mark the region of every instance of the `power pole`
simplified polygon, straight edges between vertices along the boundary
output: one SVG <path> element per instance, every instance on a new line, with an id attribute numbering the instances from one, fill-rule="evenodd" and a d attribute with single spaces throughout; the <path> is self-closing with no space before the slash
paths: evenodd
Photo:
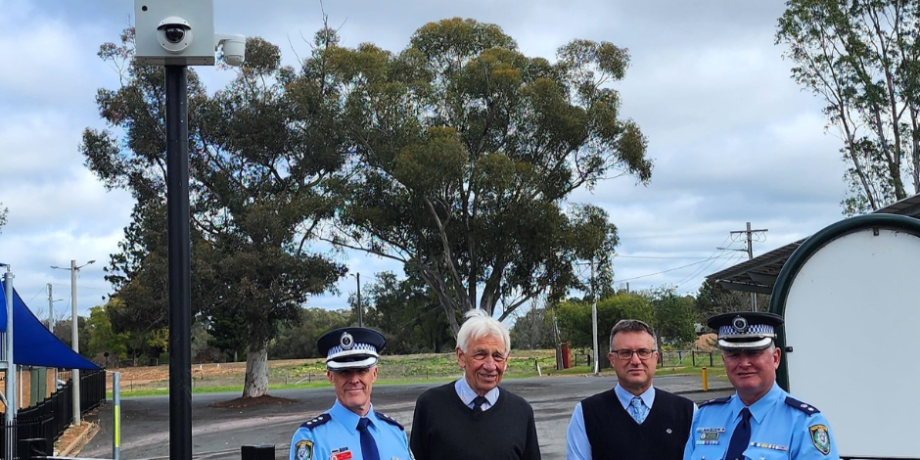
<path id="1" fill-rule="evenodd" d="M 597 297 L 595 285 L 595 277 L 593 255 L 590 262 L 591 272 L 591 281 L 592 309 L 593 348 L 594 372 L 593 370 L 594 375 L 599 375 L 599 366 L 598 361 L 599 357 L 598 346 L 598 334 L 597 311 Z"/>
<path id="2" fill-rule="evenodd" d="M 363 310 L 361 297 L 360 282 L 360 273 L 356 273 L 357 289 L 357 295 L 358 317 L 358 326 L 363 328 Z"/>
<path id="3" fill-rule="evenodd" d="M 746 250 L 750 261 L 753 257 L 752 242 L 752 233 L 764 233 L 768 231 L 768 229 L 758 229 L 752 230 L 750 222 L 746 222 L 746 230 L 730 231 L 730 235 L 742 234 L 746 234 Z M 751 292 L 751 296 L 752 306 L 752 311 L 757 311 L 756 293 Z"/>
<path id="4" fill-rule="evenodd" d="M 52 283 L 47 283 L 48 290 L 49 312 L 49 324 L 48 322 L 49 331 L 53 333 L 54 329 L 54 323 L 53 304 Z"/>

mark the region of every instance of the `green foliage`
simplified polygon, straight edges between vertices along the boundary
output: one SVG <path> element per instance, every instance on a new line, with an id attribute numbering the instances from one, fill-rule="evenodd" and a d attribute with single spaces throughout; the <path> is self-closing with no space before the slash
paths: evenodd
<path id="1" fill-rule="evenodd" d="M 679 296 L 674 288 L 661 288 L 651 296 L 652 322 L 650 323 L 658 336 L 660 344 L 682 344 L 693 341 L 695 337 L 694 320 L 693 316 L 696 302 L 695 298 L 691 296 Z"/>
<path id="2" fill-rule="evenodd" d="M 829 126 L 837 129 L 843 142 L 842 155 L 849 167 L 844 177 L 849 195 L 842 203 L 846 214 L 850 215 L 872 211 L 908 196 L 906 182 L 911 181 L 914 195 L 920 190 L 920 100 L 920 4 L 907 0 L 788 0 L 785 12 L 779 20 L 776 41 L 789 47 L 784 56 L 793 61 L 792 78 L 826 102 L 824 110 Z"/>
<path id="3" fill-rule="evenodd" d="M 648 297 L 636 294 L 620 293 L 597 302 L 598 344 L 599 355 L 604 355 L 609 349 L 609 334 L 612 328 L 621 319 L 636 319 L 649 323 L 653 323 L 653 310 Z M 561 341 L 570 341 L 572 347 L 583 347 L 592 348 L 593 335 L 592 330 L 592 308 L 590 302 L 578 301 L 563 301 L 556 308 Z"/>
<path id="4" fill-rule="evenodd" d="M 752 298 L 750 293 L 735 291 L 730 291 L 707 278 L 701 285 L 696 297 L 696 303 L 694 313 L 694 321 L 704 324 L 712 316 L 723 313 L 739 311 L 752 311 Z M 770 300 L 770 295 L 756 294 L 757 311 L 768 311 Z"/>
<path id="5" fill-rule="evenodd" d="M 321 62 L 326 42 L 317 42 L 317 50 L 300 71 L 281 66 L 279 48 L 259 38 L 247 39 L 247 62 L 228 86 L 210 97 L 191 68 L 188 73 L 188 111 L 192 268 L 191 292 L 194 317 L 208 322 L 214 342 L 227 350 L 238 351 L 243 342 L 248 352 L 263 352 L 281 327 L 295 323 L 308 297 L 331 289 L 345 272 L 345 268 L 325 256 L 308 251 L 318 225 L 332 216 L 337 203 L 330 191 L 345 160 L 346 142 L 338 117 L 339 95 L 330 90 Z M 133 59 L 133 29 L 123 33 L 121 45 L 103 44 L 98 55 L 121 71 L 121 86 L 117 90 L 99 89 L 96 100 L 101 114 L 115 132 L 123 132 L 121 139 L 109 130 L 86 129 L 80 148 L 91 171 L 108 187 L 130 190 L 137 202 L 119 254 L 112 255 L 109 277 L 125 307 L 111 315 L 114 330 L 137 335 L 134 346 L 165 352 L 165 340 L 161 345 L 158 334 L 166 326 L 165 123 L 164 73 L 162 67 L 141 67 Z"/>
<path id="6" fill-rule="evenodd" d="M 301 310 L 299 320 L 296 325 L 282 328 L 276 338 L 269 347 L 269 354 L 278 359 L 311 358 L 325 358 L 318 354 L 316 343 L 320 336 L 330 330 L 350 325 L 350 314 L 343 311 L 335 311 L 318 308 L 307 308 Z"/>
<path id="7" fill-rule="evenodd" d="M 556 346 L 552 311 L 545 308 L 534 308 L 527 311 L 527 313 L 517 319 L 510 331 L 512 350 L 555 349 Z"/>
<path id="8" fill-rule="evenodd" d="M 106 312 L 108 306 L 119 301 L 116 299 L 111 299 L 106 306 L 98 306 L 90 308 L 90 316 L 87 322 L 87 330 L 89 337 L 88 350 L 88 355 L 92 357 L 97 357 L 105 353 L 109 353 L 111 359 L 127 359 L 127 344 L 128 334 L 124 333 L 117 334 L 113 331 L 110 319 Z"/>
<path id="9" fill-rule="evenodd" d="M 437 353 L 454 349 L 455 343 L 450 331 L 450 327 L 435 296 L 418 277 L 410 276 L 400 281 L 394 273 L 385 271 L 377 274 L 373 282 L 367 286 L 367 298 L 364 302 L 371 307 L 365 317 L 365 324 L 381 331 L 387 339 L 385 354 Z"/>
<path id="10" fill-rule="evenodd" d="M 395 54 L 366 43 L 353 49 L 338 46 L 334 31 L 320 31 L 335 44 L 321 51 L 321 61 L 335 78 L 331 90 L 344 98 L 342 126 L 356 152 L 354 172 L 339 184 L 342 201 L 335 231 L 326 238 L 339 247 L 355 248 L 403 262 L 408 272 L 417 274 L 435 294 L 454 333 L 460 328 L 456 318 L 477 306 L 504 319 L 518 307 L 548 290 L 556 300 L 570 288 L 579 286 L 572 266 L 582 253 L 607 253 L 616 244 L 615 229 L 597 209 L 583 207 L 581 212 L 566 213 L 561 205 L 577 188 L 590 188 L 611 174 L 632 173 L 642 184 L 650 180 L 652 165 L 646 154 L 646 139 L 635 124 L 618 116 L 619 94 L 609 85 L 623 77 L 628 63 L 628 51 L 605 42 L 577 40 L 559 50 L 556 63 L 520 53 L 514 40 L 496 25 L 457 18 L 426 24 L 414 33 L 407 49 Z M 583 230 L 589 224 L 602 233 L 593 238 Z"/>

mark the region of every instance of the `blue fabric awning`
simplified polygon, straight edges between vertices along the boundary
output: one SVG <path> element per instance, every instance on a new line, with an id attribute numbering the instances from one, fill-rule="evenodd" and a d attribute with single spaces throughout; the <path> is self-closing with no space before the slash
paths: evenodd
<path id="1" fill-rule="evenodd" d="M 58 368 L 89 370 L 99 370 L 98 366 L 72 350 L 69 346 L 57 338 L 40 322 L 26 305 L 14 288 L 13 303 L 14 322 L 13 353 L 14 364 Z M 7 323 L 5 288 L 0 280 L 0 331 L 6 331 Z"/>

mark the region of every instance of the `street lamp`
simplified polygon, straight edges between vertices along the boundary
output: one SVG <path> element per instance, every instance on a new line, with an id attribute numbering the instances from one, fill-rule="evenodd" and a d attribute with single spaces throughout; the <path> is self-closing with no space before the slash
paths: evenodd
<path id="1" fill-rule="evenodd" d="M 78 330 L 77 288 L 76 279 L 80 269 L 95 262 L 95 260 L 91 260 L 83 265 L 77 266 L 75 260 L 71 260 L 70 268 L 66 268 L 57 266 L 51 266 L 52 269 L 70 270 L 71 274 L 72 316 L 72 348 L 75 353 L 79 354 Z M 78 426 L 81 424 L 80 396 L 80 376 L 79 369 L 72 369 L 73 409 L 73 425 Z"/>
<path id="2" fill-rule="evenodd" d="M 357 297 L 358 319 L 358 327 L 363 327 L 363 310 L 361 296 L 361 292 L 360 287 L 361 289 L 360 278 L 360 273 L 355 273 L 357 284 Z"/>

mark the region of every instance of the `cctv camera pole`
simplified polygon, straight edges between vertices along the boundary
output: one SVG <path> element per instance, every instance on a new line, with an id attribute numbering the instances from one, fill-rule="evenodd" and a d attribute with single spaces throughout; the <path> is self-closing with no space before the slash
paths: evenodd
<path id="1" fill-rule="evenodd" d="M 166 129 L 168 241 L 169 339 L 169 418 L 170 422 L 169 447 L 169 460 L 192 460 L 191 412 L 190 273 L 190 221 L 189 198 L 187 65 L 166 65 Z"/>

